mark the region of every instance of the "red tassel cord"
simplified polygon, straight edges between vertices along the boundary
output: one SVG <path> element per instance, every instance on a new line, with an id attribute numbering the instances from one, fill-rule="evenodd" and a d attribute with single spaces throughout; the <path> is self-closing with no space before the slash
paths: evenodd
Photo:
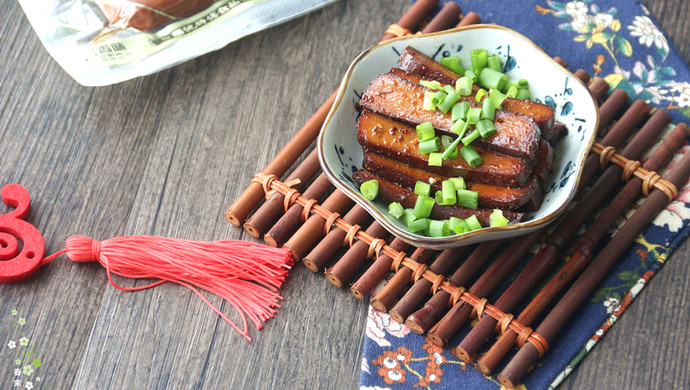
<path id="1" fill-rule="evenodd" d="M 24 243 L 24 249 L 8 262 L 0 261 L 0 283 L 15 283 L 30 277 L 38 268 L 64 253 L 74 262 L 87 262 L 96 261 L 105 267 L 110 283 L 117 288 L 126 291 L 135 291 L 153 287 L 166 282 L 174 282 L 190 289 L 224 320 L 250 341 L 247 317 L 258 330 L 266 320 L 273 318 L 282 298 L 277 292 L 284 282 L 293 263 L 290 250 L 237 240 L 228 240 L 208 242 L 175 239 L 153 236 L 130 236 L 113 238 L 100 242 L 83 236 L 68 237 L 64 250 L 42 259 L 42 238 L 35 228 L 22 220 L 27 214 L 19 215 L 0 214 L 0 240 L 7 240 L 3 235 L 13 234 Z M 233 306 L 242 319 L 242 328 L 233 322 L 204 296 L 198 289 L 206 290 L 223 298 Z M 119 286 L 112 278 L 112 273 L 125 277 L 139 279 L 160 279 L 149 285 L 131 288 Z M 40 257 L 31 261 L 26 260 L 27 242 L 34 242 L 37 236 L 41 239 Z M 19 201 L 6 201 L 5 186 L 2 193 L 4 202 L 20 210 L 24 206 L 28 213 L 28 193 L 14 192 L 21 195 Z M 33 231 L 28 236 L 6 227 L 27 224 Z M 3 269 L 2 263 L 14 264 L 17 271 L 11 268 Z M 6 259 L 10 254 L 6 254 L 2 259 Z"/>

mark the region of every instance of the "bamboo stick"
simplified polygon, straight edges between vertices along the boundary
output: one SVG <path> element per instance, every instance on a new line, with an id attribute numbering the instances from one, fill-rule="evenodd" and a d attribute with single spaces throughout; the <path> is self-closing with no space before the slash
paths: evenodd
<path id="1" fill-rule="evenodd" d="M 569 250 L 572 254 L 567 262 L 521 313 L 516 320 L 528 327 L 559 292 L 588 264 L 595 246 L 604 236 L 607 230 L 614 225 L 618 218 L 630 208 L 641 192 L 642 180 L 636 177 L 627 183 L 614 200 L 572 246 Z M 679 124 L 649 158 L 642 164 L 645 169 L 654 171 L 659 170 L 685 142 L 688 127 L 684 124 Z M 477 366 L 483 373 L 488 375 L 505 356 L 518 338 L 518 334 L 509 328 L 478 362 Z"/>
<path id="2" fill-rule="evenodd" d="M 574 237 L 576 232 L 597 209 L 599 205 L 604 199 L 617 185 L 622 169 L 616 165 L 610 165 L 599 178 L 588 193 L 548 237 L 540 250 L 495 303 L 497 307 L 505 312 L 511 311 L 539 280 L 561 255 L 561 253 Z M 650 119 L 623 150 L 621 154 L 630 159 L 637 159 L 650 147 L 655 139 L 668 122 L 668 116 L 664 114 L 659 114 Z M 493 332 L 498 321 L 485 315 L 452 352 L 465 361 L 469 361 Z"/>
<path id="3" fill-rule="evenodd" d="M 410 283 L 410 279 L 413 275 L 413 270 L 407 267 L 403 267 L 398 269 L 393 277 L 376 296 L 372 299 L 370 303 L 374 309 L 383 312 L 385 312 L 393 305 L 404 288 Z M 434 251 L 421 248 L 417 248 L 409 258 L 420 264 L 424 263 L 431 258 L 434 253 Z"/>
<path id="4" fill-rule="evenodd" d="M 536 334 L 540 335 L 546 343 L 552 342 L 558 333 L 588 296 L 599 284 L 640 233 L 670 201 L 667 195 L 661 190 L 655 189 L 617 233 L 609 243 L 589 265 L 536 329 Z M 539 339 L 535 337 L 528 340 L 511 360 L 498 377 L 501 383 L 508 388 L 514 388 L 530 367 L 540 356 L 540 351 L 534 344 Z M 682 187 L 690 174 L 690 153 L 684 155 L 666 179 L 678 188 Z"/>
<path id="5" fill-rule="evenodd" d="M 361 300 L 382 280 L 391 268 L 393 263 L 393 259 L 387 255 L 381 254 L 374 262 L 353 285 L 350 290 L 355 297 Z M 411 246 L 398 238 L 395 238 L 390 245 L 395 251 L 404 252 Z"/>
<path id="6" fill-rule="evenodd" d="M 363 241 L 357 241 L 326 273 L 326 278 L 333 284 L 338 287 L 342 287 L 343 282 L 347 281 L 358 269 L 367 257 L 369 249 L 369 245 Z M 376 221 L 374 221 L 365 232 L 376 238 L 382 239 L 390 235 L 383 226 Z"/>

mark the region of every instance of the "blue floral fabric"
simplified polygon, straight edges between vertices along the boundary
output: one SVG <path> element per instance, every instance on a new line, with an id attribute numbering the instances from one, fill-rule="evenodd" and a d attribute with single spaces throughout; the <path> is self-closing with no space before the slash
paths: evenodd
<path id="1" fill-rule="evenodd" d="M 688 65 L 639 2 L 630 0 L 524 1 L 497 0 L 493 1 L 466 0 L 457 1 L 465 12 L 474 11 L 480 15 L 484 23 L 494 23 L 511 28 L 528 37 L 550 55 L 562 57 L 572 70 L 583 69 L 592 75 L 604 78 L 612 88 L 624 89 L 631 98 L 645 100 L 656 110 L 666 110 L 675 122 L 687 122 L 690 115 L 690 77 Z M 639 237 L 585 304 L 561 333 L 568 335 L 552 342 L 546 356 L 522 379 L 521 389 L 542 389 L 556 387 L 574 368 L 616 320 L 671 254 L 685 239 L 690 231 L 690 186 L 686 185 L 680 193 Z M 387 314 L 377 312 L 370 308 L 360 382 L 361 389 L 451 388 L 500 389 L 501 385 L 494 376 L 485 376 L 473 367 L 462 362 L 447 349 L 441 349 L 394 320 Z M 465 328 L 450 341 L 455 346 L 469 330 Z M 687 151 L 687 146 L 675 159 Z"/>

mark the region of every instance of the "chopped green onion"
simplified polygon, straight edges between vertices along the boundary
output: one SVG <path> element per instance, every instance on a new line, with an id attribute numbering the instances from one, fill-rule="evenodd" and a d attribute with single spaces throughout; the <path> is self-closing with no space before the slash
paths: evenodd
<path id="1" fill-rule="evenodd" d="M 508 225 L 509 221 L 503 214 L 501 210 L 495 209 L 490 216 L 490 226 L 504 226 Z"/>
<path id="2" fill-rule="evenodd" d="M 506 99 L 506 95 L 505 95 L 496 89 L 492 89 L 491 91 L 490 89 L 490 95 L 489 97 L 493 102 L 496 109 L 500 109 L 504 100 Z"/>
<path id="3" fill-rule="evenodd" d="M 470 231 L 481 229 L 482 227 L 476 215 L 473 215 L 466 219 L 465 220 L 466 222 Z"/>
<path id="4" fill-rule="evenodd" d="M 429 158 L 428 165 L 431 166 L 442 166 L 443 157 L 443 153 L 442 153 L 433 152 L 429 153 Z"/>
<path id="5" fill-rule="evenodd" d="M 402 218 L 403 218 L 403 222 L 408 226 L 410 225 L 410 223 L 416 219 L 418 218 L 414 215 L 413 210 L 408 208 L 409 209 L 405 209 Z"/>
<path id="6" fill-rule="evenodd" d="M 465 73 L 465 69 L 460 63 L 460 61 L 459 57 L 455 56 L 453 57 L 445 57 L 441 58 L 440 63 L 447 68 L 460 75 L 462 75 Z"/>
<path id="7" fill-rule="evenodd" d="M 457 197 L 457 204 L 460 206 L 475 209 L 478 207 L 478 192 L 464 189 L 456 189 Z"/>
<path id="8" fill-rule="evenodd" d="M 444 152 L 449 148 L 452 144 L 454 140 L 453 138 L 447 135 L 443 135 L 441 138 L 441 142 Z M 453 148 L 451 152 L 448 156 L 447 159 L 455 159 L 458 157 L 458 153 L 457 148 Z"/>
<path id="9" fill-rule="evenodd" d="M 479 89 L 476 94 L 475 96 L 475 100 L 478 102 L 481 102 L 483 98 L 487 95 L 487 91 L 484 89 Z"/>
<path id="10" fill-rule="evenodd" d="M 407 225 L 410 231 L 410 232 L 414 233 L 425 232 L 429 227 L 430 220 L 427 218 L 421 218 L 411 221 L 411 223 Z"/>
<path id="11" fill-rule="evenodd" d="M 487 57 L 487 66 L 490 68 L 499 72 L 503 72 L 503 68 L 500 59 L 498 55 L 492 55 Z"/>
<path id="12" fill-rule="evenodd" d="M 449 228 L 457 234 L 461 234 L 469 231 L 469 228 L 466 221 L 464 219 L 455 217 L 450 217 L 449 222 Z"/>
<path id="13" fill-rule="evenodd" d="M 463 76 L 457 80 L 455 84 L 455 88 L 457 92 L 460 96 L 466 96 L 470 95 L 472 91 L 473 79 L 467 76 Z M 470 72 L 468 69 L 468 73 Z"/>
<path id="14" fill-rule="evenodd" d="M 480 137 L 480 133 L 478 129 L 475 128 L 474 130 L 464 137 L 462 138 L 462 142 L 465 146 L 469 145 L 475 140 Z"/>
<path id="15" fill-rule="evenodd" d="M 483 119 L 476 125 L 476 129 L 479 133 L 482 138 L 486 138 L 492 135 L 497 131 L 494 124 L 491 120 L 487 119 Z"/>
<path id="16" fill-rule="evenodd" d="M 452 181 L 446 180 L 442 182 L 442 198 L 444 204 L 455 204 L 457 201 L 457 196 L 456 189 Z"/>
<path id="17" fill-rule="evenodd" d="M 431 186 L 430 184 L 422 181 L 417 181 L 415 184 L 414 193 L 417 195 L 421 195 L 430 196 Z"/>
<path id="18" fill-rule="evenodd" d="M 362 183 L 360 187 L 360 191 L 365 198 L 369 200 L 374 200 L 378 194 L 379 188 L 379 182 L 374 179 Z"/>
<path id="19" fill-rule="evenodd" d="M 479 71 L 487 65 L 487 53 L 485 49 L 475 49 L 470 52 L 471 62 L 472 67 L 475 71 Z"/>
<path id="20" fill-rule="evenodd" d="M 434 138 L 424 141 L 420 142 L 419 145 L 419 149 L 420 153 L 425 154 L 433 152 L 437 152 L 440 148 L 440 143 L 441 145 L 440 138 L 438 137 L 434 137 Z"/>
<path id="21" fill-rule="evenodd" d="M 468 120 L 467 120 L 469 124 L 476 124 L 481 118 L 482 112 L 482 108 L 477 107 L 473 107 L 471 108 L 470 108 L 468 116 Z"/>
<path id="22" fill-rule="evenodd" d="M 443 197 L 443 192 L 439 190 L 440 191 L 436 191 L 434 198 L 437 204 L 445 206 L 455 205 L 455 202 L 451 203 L 448 203 L 444 202 Z"/>
<path id="23" fill-rule="evenodd" d="M 457 153 L 457 147 L 458 145 L 461 141 L 461 136 L 457 136 L 459 137 L 455 139 L 452 144 L 451 144 L 446 148 L 445 149 L 442 155 L 443 160 L 444 159 L 449 159 L 452 154 Z M 462 132 L 464 133 L 464 132 L 468 126 L 466 123 L 465 128 Z"/>
<path id="24" fill-rule="evenodd" d="M 504 86 L 504 90 L 508 91 L 511 87 L 515 87 L 516 89 L 520 89 L 520 81 L 517 79 L 508 79 L 505 85 Z"/>
<path id="25" fill-rule="evenodd" d="M 467 69 L 465 73 L 465 77 L 467 77 L 471 79 L 473 84 L 477 82 L 478 77 L 476 72 L 471 69 Z"/>
<path id="26" fill-rule="evenodd" d="M 459 135 L 461 135 L 468 124 L 462 119 L 458 119 L 450 128 L 450 130 Z"/>
<path id="27" fill-rule="evenodd" d="M 471 167 L 475 167 L 481 164 L 483 160 L 476 150 L 470 145 L 468 145 L 460 149 L 460 153 L 467 162 Z"/>
<path id="28" fill-rule="evenodd" d="M 433 207 L 435 203 L 434 199 L 428 196 L 422 195 L 418 195 L 415 205 L 413 209 L 412 214 L 417 218 L 428 218 L 430 215 Z"/>
<path id="29" fill-rule="evenodd" d="M 435 131 L 433 125 L 429 122 L 425 122 L 416 126 L 416 134 L 419 141 L 421 142 L 429 140 L 435 137 Z"/>
<path id="30" fill-rule="evenodd" d="M 444 85 L 442 88 L 442 90 L 446 92 L 446 94 L 448 94 L 452 92 L 456 92 L 454 87 L 451 85 Z"/>
<path id="31" fill-rule="evenodd" d="M 517 95 L 516 98 L 518 99 L 525 100 L 529 100 L 531 96 L 529 90 L 530 89 L 525 88 L 519 90 Z"/>
<path id="32" fill-rule="evenodd" d="M 431 220 L 429 224 L 429 236 L 434 237 L 441 237 L 450 235 L 449 227 L 447 221 L 443 220 Z"/>
<path id="33" fill-rule="evenodd" d="M 496 89 L 501 90 L 505 84 L 507 80 L 507 76 L 502 73 L 490 68 L 484 68 L 479 75 L 478 84 L 483 87 L 489 89 Z"/>
<path id="34" fill-rule="evenodd" d="M 393 202 L 388 205 L 389 214 L 390 214 L 396 218 L 400 218 L 404 213 L 404 209 L 402 205 L 398 202 Z"/>
<path id="35" fill-rule="evenodd" d="M 450 178 L 447 180 L 451 181 L 454 185 L 456 190 L 461 189 L 466 189 L 466 184 L 464 178 L 460 177 L 456 177 L 458 178 Z"/>
<path id="36" fill-rule="evenodd" d="M 455 103 L 459 100 L 460 96 L 456 93 L 454 89 L 451 87 L 452 91 L 448 93 L 444 100 L 437 107 L 438 109 L 444 113 L 446 113 L 451 110 Z"/>
<path id="37" fill-rule="evenodd" d="M 445 99 L 446 95 L 443 91 L 438 91 L 436 92 L 435 92 L 432 98 L 432 102 L 436 108 L 444 99 Z"/>
<path id="38" fill-rule="evenodd" d="M 442 87 L 440 82 L 435 80 L 420 80 L 420 85 L 433 90 L 440 90 Z"/>
<path id="39" fill-rule="evenodd" d="M 435 93 L 436 92 L 430 91 L 425 91 L 424 94 L 423 106 L 423 110 L 428 111 L 435 111 L 436 107 L 436 106 L 433 102 L 433 97 Z"/>
<path id="40" fill-rule="evenodd" d="M 451 111 L 451 120 L 454 122 L 465 119 L 470 108 L 470 103 L 466 101 L 456 102 Z"/>
<path id="41" fill-rule="evenodd" d="M 527 89 L 529 86 L 528 80 L 524 79 L 520 79 L 519 82 L 519 89 Z"/>
<path id="42" fill-rule="evenodd" d="M 507 97 L 512 98 L 516 98 L 518 93 L 518 88 L 514 86 L 512 86 L 507 90 L 506 95 Z"/>
<path id="43" fill-rule="evenodd" d="M 495 117 L 495 113 L 496 107 L 494 101 L 489 98 L 488 99 L 484 99 L 482 110 L 481 118 L 483 119 L 487 119 L 493 121 Z"/>

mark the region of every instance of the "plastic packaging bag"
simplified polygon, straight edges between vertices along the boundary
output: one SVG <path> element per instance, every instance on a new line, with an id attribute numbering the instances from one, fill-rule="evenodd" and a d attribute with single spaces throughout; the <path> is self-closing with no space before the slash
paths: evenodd
<path id="1" fill-rule="evenodd" d="M 153 73 L 217 49 L 245 36 L 288 20 L 329 3 L 335 0 L 91 0 L 18 0 L 43 44 L 56 61 L 80 84 L 88 86 L 102 86 Z"/>

